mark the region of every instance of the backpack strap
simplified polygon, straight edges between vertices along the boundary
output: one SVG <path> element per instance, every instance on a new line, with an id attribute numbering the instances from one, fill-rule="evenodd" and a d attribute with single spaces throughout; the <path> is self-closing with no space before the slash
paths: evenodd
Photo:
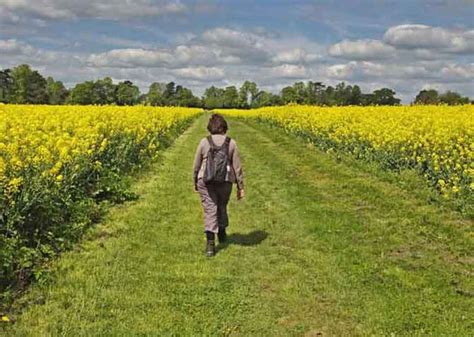
<path id="1" fill-rule="evenodd" d="M 232 160 L 232 156 L 230 154 L 230 143 L 231 139 L 230 137 L 226 137 L 224 145 L 225 144 L 227 146 L 228 158 L 231 165 L 232 165 L 233 161 Z"/>
<path id="2" fill-rule="evenodd" d="M 207 139 L 211 148 L 216 148 L 216 146 L 212 139 L 212 136 L 210 135 L 206 137 L 208 138 Z"/>

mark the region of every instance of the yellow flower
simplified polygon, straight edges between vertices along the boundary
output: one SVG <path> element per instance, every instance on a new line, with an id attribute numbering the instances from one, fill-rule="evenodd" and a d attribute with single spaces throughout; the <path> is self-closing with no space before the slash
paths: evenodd
<path id="1" fill-rule="evenodd" d="M 469 189 L 474 178 L 468 167 L 474 168 L 474 105 L 454 106 L 405 106 L 389 107 L 385 106 L 369 107 L 324 107 L 292 105 L 277 107 L 267 107 L 250 110 L 226 110 L 216 111 L 226 115 L 260 119 L 277 125 L 287 132 L 303 133 L 314 136 L 318 140 L 314 145 L 320 145 L 323 150 L 334 147 L 336 151 L 355 153 L 359 158 L 376 159 L 386 162 L 388 155 L 395 168 L 402 166 L 416 169 L 431 182 L 450 191 L 456 186 L 455 190 Z"/>
<path id="2" fill-rule="evenodd" d="M 12 197 L 19 189 L 21 185 L 30 183 L 22 178 L 24 170 L 36 171 L 41 180 L 61 182 L 68 181 L 68 175 L 81 176 L 81 171 L 89 168 L 89 164 L 84 162 L 89 158 L 93 158 L 97 167 L 107 163 L 101 157 L 103 150 L 109 146 L 111 139 L 123 139 L 124 144 L 118 144 L 117 149 L 125 152 L 131 149 L 139 153 L 145 149 L 147 154 L 151 159 L 158 150 L 155 146 L 148 148 L 148 140 L 152 139 L 177 123 L 191 118 L 200 113 L 201 109 L 175 107 L 149 107 L 141 106 L 127 107 L 105 106 L 56 106 L 34 105 L 0 105 L 0 183 L 6 185 L 10 206 L 16 201 Z M 120 157 L 121 153 L 113 154 Z"/>
<path id="3" fill-rule="evenodd" d="M 12 189 L 16 189 L 22 184 L 23 180 L 23 178 L 21 177 L 17 177 L 10 180 L 9 185 Z"/>

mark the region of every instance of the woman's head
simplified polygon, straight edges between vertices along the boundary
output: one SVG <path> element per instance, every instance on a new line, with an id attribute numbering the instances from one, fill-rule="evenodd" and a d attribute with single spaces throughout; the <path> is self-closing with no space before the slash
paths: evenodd
<path id="1" fill-rule="evenodd" d="M 212 114 L 209 120 L 209 122 L 207 127 L 208 131 L 212 134 L 224 134 L 227 132 L 228 126 L 226 121 L 222 115 L 218 114 Z"/>

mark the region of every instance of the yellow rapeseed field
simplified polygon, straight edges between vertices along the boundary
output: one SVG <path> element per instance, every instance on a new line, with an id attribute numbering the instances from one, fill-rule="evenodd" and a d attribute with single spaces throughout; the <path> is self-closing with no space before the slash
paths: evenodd
<path id="1" fill-rule="evenodd" d="M 474 105 L 454 106 L 408 106 L 386 107 L 377 106 L 369 107 L 321 107 L 297 106 L 268 107 L 252 110 L 224 110 L 220 112 L 229 115 L 247 117 L 255 117 L 280 126 L 287 131 L 301 135 L 327 151 L 338 150 L 352 153 L 360 158 L 379 161 L 389 168 L 417 168 L 446 198 L 461 193 L 473 193 L 474 187 Z"/>
<path id="2" fill-rule="evenodd" d="M 0 105 L 0 301 L 3 290 L 24 284 L 32 275 L 35 270 L 39 270 L 42 262 L 69 248 L 101 214 L 101 201 L 121 202 L 134 197 L 128 190 L 125 178 L 126 174 L 153 158 L 188 126 L 193 117 L 201 113 L 201 109 L 166 107 L 160 108 L 139 106 L 133 107 L 98 106 L 56 106 Z"/>
<path id="3" fill-rule="evenodd" d="M 130 147 L 139 145 L 140 151 L 137 156 L 145 154 L 153 155 L 159 144 L 159 137 L 176 124 L 197 114 L 202 110 L 196 109 L 169 107 L 161 108 L 139 106 L 135 107 L 93 106 L 43 106 L 21 105 L 0 105 L 0 182 L 7 186 L 7 193 L 17 190 L 25 181 L 22 173 L 33 170 L 40 172 L 45 177 L 53 177 L 58 183 L 64 179 L 62 172 L 64 166 L 73 162 L 79 157 L 85 157 L 94 158 L 96 165 L 101 165 L 100 154 L 107 149 L 108 142 L 113 139 L 116 143 L 121 138 L 125 143 L 115 145 Z M 68 169 L 69 174 L 82 170 L 79 165 Z"/>

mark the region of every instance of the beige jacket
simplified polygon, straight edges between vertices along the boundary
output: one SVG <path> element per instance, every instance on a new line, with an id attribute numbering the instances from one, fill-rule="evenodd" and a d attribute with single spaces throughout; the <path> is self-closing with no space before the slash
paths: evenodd
<path id="1" fill-rule="evenodd" d="M 229 157 L 231 161 L 231 168 L 227 177 L 227 181 L 237 184 L 237 189 L 243 189 L 244 185 L 243 178 L 243 171 L 242 167 L 239 153 L 236 142 L 231 138 L 229 145 Z M 202 138 L 196 150 L 193 168 L 193 179 L 196 184 L 198 179 L 203 177 L 206 165 L 207 159 L 207 154 L 210 148 L 207 138 Z M 225 142 L 226 135 L 216 134 L 212 135 L 212 139 L 216 146 L 220 146 Z"/>

